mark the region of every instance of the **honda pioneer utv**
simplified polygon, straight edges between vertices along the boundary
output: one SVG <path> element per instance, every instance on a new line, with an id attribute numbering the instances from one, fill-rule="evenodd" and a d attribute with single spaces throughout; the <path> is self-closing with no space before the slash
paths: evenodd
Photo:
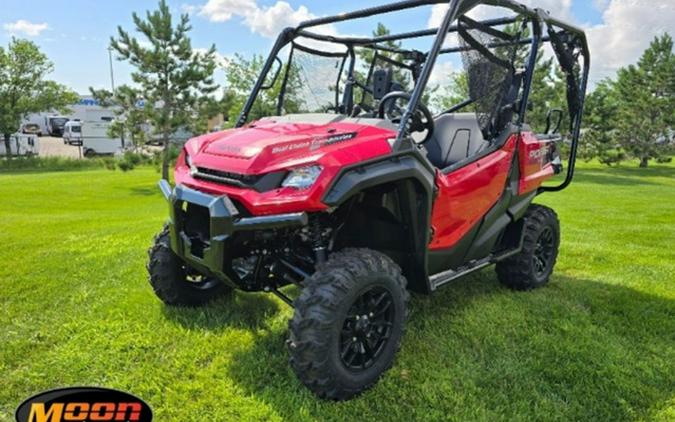
<path id="1" fill-rule="evenodd" d="M 589 50 L 582 30 L 511 0 L 409 0 L 335 16 L 314 19 L 283 31 L 273 47 L 233 129 L 201 136 L 187 142 L 175 166 L 175 188 L 161 180 L 160 187 L 169 204 L 169 221 L 149 252 L 148 276 L 157 296 L 168 305 L 198 306 L 236 290 L 273 293 L 295 309 L 287 342 L 292 368 L 302 382 L 319 397 L 343 401 L 369 388 L 391 366 L 402 339 L 410 291 L 429 293 L 457 278 L 495 263 L 498 281 L 514 289 L 527 290 L 547 284 L 557 258 L 560 238 L 559 223 L 555 211 L 532 202 L 538 194 L 563 190 L 573 179 L 589 66 Z M 438 28 L 366 37 L 340 36 L 335 24 L 447 2 Z M 555 104 L 537 104 L 530 95 L 537 59 L 549 45 L 566 87 L 566 107 L 545 112 Z M 433 71 L 463 67 L 465 97 L 451 105 L 436 84 Z M 501 16 L 481 21 L 474 20 L 476 6 Z M 565 174 L 560 154 L 564 149 L 570 156 Z M 548 117 L 535 122 L 534 113 Z M 424 39 L 434 39 L 428 51 Z"/>

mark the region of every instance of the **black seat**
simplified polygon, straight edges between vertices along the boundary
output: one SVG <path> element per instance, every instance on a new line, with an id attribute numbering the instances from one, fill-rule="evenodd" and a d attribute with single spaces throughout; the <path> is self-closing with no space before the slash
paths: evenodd
<path id="1" fill-rule="evenodd" d="M 433 165 L 441 170 L 475 155 L 484 150 L 489 146 L 489 142 L 485 141 L 479 126 L 475 113 L 456 113 L 442 115 L 435 120 L 435 127 L 434 134 L 424 145 L 427 151 L 427 156 Z"/>

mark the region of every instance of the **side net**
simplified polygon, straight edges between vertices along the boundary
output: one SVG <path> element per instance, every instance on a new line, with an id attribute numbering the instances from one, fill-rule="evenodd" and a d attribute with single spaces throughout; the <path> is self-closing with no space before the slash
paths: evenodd
<path id="1" fill-rule="evenodd" d="M 485 26 L 466 17 L 460 18 L 459 40 L 462 51 L 462 61 L 467 76 L 468 92 L 478 119 L 479 125 L 486 139 L 491 139 L 501 132 L 511 120 L 513 115 L 513 104 L 517 99 L 522 81 L 520 75 L 516 73 L 516 63 L 520 49 L 517 42 L 520 37 L 519 33 L 514 35 Z"/>

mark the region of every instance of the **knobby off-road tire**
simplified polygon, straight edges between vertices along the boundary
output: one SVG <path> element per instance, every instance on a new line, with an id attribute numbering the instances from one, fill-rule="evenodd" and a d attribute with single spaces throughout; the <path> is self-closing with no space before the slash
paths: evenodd
<path id="1" fill-rule="evenodd" d="M 515 290 L 529 290 L 543 286 L 547 284 L 556 262 L 558 254 L 560 241 L 560 227 L 557 215 L 552 209 L 544 206 L 533 204 L 528 209 L 524 218 L 524 236 L 523 247 L 520 253 L 498 263 L 496 269 L 499 281 L 503 284 Z"/>
<path id="2" fill-rule="evenodd" d="M 392 364 L 399 348 L 404 331 L 409 295 L 406 289 L 407 282 L 397 264 L 384 254 L 368 249 L 346 249 L 332 255 L 306 282 L 301 294 L 294 304 L 295 314 L 289 324 L 290 336 L 288 343 L 291 367 L 302 382 L 319 397 L 334 400 L 346 400 L 371 387 Z"/>
<path id="3" fill-rule="evenodd" d="M 161 232 L 155 237 L 153 246 L 148 250 L 149 258 L 147 268 L 149 275 L 149 281 L 155 293 L 165 304 L 173 306 L 180 306 L 195 307 L 203 305 L 218 298 L 231 293 L 232 289 L 221 282 L 217 280 L 200 276 L 196 274 L 188 274 L 188 269 L 182 260 L 174 254 L 170 247 L 169 229 L 166 225 Z"/>

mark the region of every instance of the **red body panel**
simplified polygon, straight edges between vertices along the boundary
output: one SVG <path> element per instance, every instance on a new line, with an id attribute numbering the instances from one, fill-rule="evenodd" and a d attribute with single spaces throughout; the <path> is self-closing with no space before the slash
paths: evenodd
<path id="1" fill-rule="evenodd" d="M 470 231 L 499 199 L 504 189 L 511 165 L 514 151 L 519 135 L 513 135 L 505 144 L 503 148 L 479 160 L 448 174 L 437 172 L 437 186 L 439 190 L 433 209 L 432 218 L 432 224 L 434 235 L 430 246 L 431 250 L 446 249 L 452 247 Z"/>
<path id="2" fill-rule="evenodd" d="M 253 215 L 265 215 L 305 211 L 309 212 L 326 210 L 327 206 L 320 201 L 329 185 L 341 169 L 347 166 L 391 153 L 391 147 L 387 139 L 395 137 L 395 132 L 372 126 L 347 123 L 331 123 L 324 125 L 300 123 L 276 123 L 271 120 L 263 120 L 244 128 L 205 135 L 188 141 L 175 169 L 175 184 L 181 184 L 211 194 L 226 194 L 237 200 Z M 259 192 L 193 178 L 183 156 L 187 150 L 195 166 L 248 175 L 259 175 L 277 171 L 317 164 L 324 168 L 315 185 L 308 189 L 281 188 L 266 192 Z"/>
<path id="3" fill-rule="evenodd" d="M 188 141 L 174 171 L 176 183 L 217 195 L 225 194 L 237 200 L 253 215 L 265 215 L 298 212 L 318 212 L 328 208 L 321 200 L 332 181 L 344 167 L 391 153 L 390 139 L 397 135 L 392 131 L 372 126 L 338 122 L 321 125 L 301 123 L 277 123 L 266 119 L 245 128 L 205 135 Z M 530 192 L 539 187 L 543 181 L 553 175 L 552 165 L 548 162 L 550 141 L 540 141 L 531 133 L 513 134 L 500 149 L 449 174 L 437 171 L 436 178 L 438 193 L 432 211 L 433 238 L 429 246 L 431 250 L 450 249 L 469 232 L 499 200 L 505 187 L 517 144 L 519 153 L 520 173 L 519 194 Z M 323 167 L 323 171 L 313 186 L 309 189 L 281 188 L 263 192 L 193 178 L 185 161 L 185 152 L 190 154 L 194 166 L 248 175 L 258 175 L 317 164 Z"/>
<path id="4" fill-rule="evenodd" d="M 550 160 L 550 148 L 554 147 L 554 142 L 547 140 L 539 140 L 535 135 L 530 132 L 523 132 L 520 137 L 519 146 L 520 181 L 518 194 L 522 195 L 539 188 L 544 181 L 554 175 L 554 170 Z"/>

